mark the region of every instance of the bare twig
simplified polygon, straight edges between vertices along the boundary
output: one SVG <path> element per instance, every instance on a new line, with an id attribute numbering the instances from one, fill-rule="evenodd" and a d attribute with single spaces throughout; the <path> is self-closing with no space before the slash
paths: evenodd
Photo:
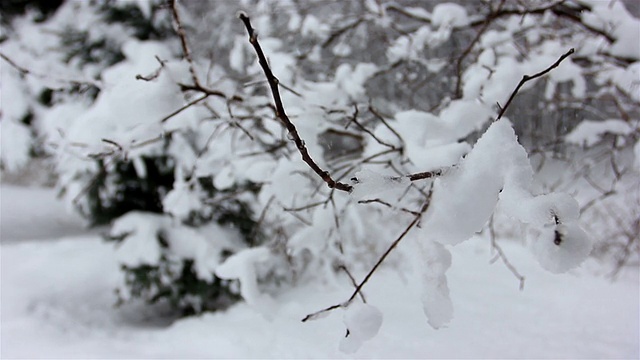
<path id="1" fill-rule="evenodd" d="M 30 70 L 23 67 L 22 67 L 15 62 L 4 54 L 0 52 L 0 57 L 21 73 L 23 75 L 27 75 L 32 74 Z"/>
<path id="2" fill-rule="evenodd" d="M 598 203 L 600 203 L 605 199 L 613 195 L 617 194 L 617 190 L 612 189 L 602 194 L 599 196 L 594 198 L 589 201 L 584 205 L 581 207 L 580 211 L 581 215 L 594 205 Z"/>
<path id="3" fill-rule="evenodd" d="M 543 15 L 546 11 L 551 10 L 561 5 L 567 0 L 560 0 L 558 1 L 550 3 L 537 8 L 529 8 L 525 7 L 515 8 L 504 8 L 489 14 L 491 20 L 504 17 L 511 16 L 538 15 Z M 487 18 L 482 18 L 470 22 L 469 26 L 474 27 L 480 25 L 486 22 Z"/>
<path id="4" fill-rule="evenodd" d="M 68 79 L 53 77 L 49 75 L 38 73 L 19 65 L 13 60 L 4 54 L 5 53 L 0 52 L 0 58 L 6 61 L 9 65 L 17 70 L 23 77 L 28 75 L 37 78 L 44 79 L 48 79 L 61 82 L 66 83 L 73 85 L 79 85 L 92 86 L 98 88 L 102 88 L 102 84 L 98 81 L 94 81 L 81 79 Z"/>
<path id="5" fill-rule="evenodd" d="M 326 206 L 329 202 L 331 198 L 328 198 L 327 200 L 321 201 L 316 202 L 305 205 L 306 206 L 291 208 L 287 207 L 283 207 L 283 210 L 287 212 L 295 212 L 307 210 L 321 205 Z"/>
<path id="6" fill-rule="evenodd" d="M 364 22 L 364 18 L 360 18 L 338 29 L 331 34 L 321 45 L 323 48 L 328 46 L 339 37 L 348 31 L 352 29 L 354 29 Z"/>
<path id="7" fill-rule="evenodd" d="M 338 178 L 339 179 L 346 177 L 358 168 L 360 165 L 371 162 L 372 160 L 385 155 L 396 152 L 399 150 L 387 149 L 371 155 L 366 158 L 359 161 L 355 164 L 351 165 L 346 165 L 339 168 L 339 170 L 346 169 Z"/>
<path id="8" fill-rule="evenodd" d="M 297 97 L 301 98 L 304 96 L 298 92 L 294 90 L 290 87 L 282 83 L 279 83 L 280 86 L 291 93 Z"/>
<path id="9" fill-rule="evenodd" d="M 286 212 L 298 220 L 302 223 L 307 226 L 311 226 L 313 225 L 312 222 L 300 216 L 297 212 L 291 211 Z M 284 207 L 281 203 L 280 205 L 284 208 Z"/>
<path id="10" fill-rule="evenodd" d="M 504 253 L 502 249 L 497 243 L 493 237 L 492 239 L 492 247 L 497 253 L 499 257 L 512 274 L 518 279 L 519 283 L 519 289 L 520 291 L 524 290 L 525 281 L 525 277 L 521 275 L 508 259 Z"/>
<path id="11" fill-rule="evenodd" d="M 155 59 L 159 62 L 160 66 L 154 72 L 147 76 L 140 75 L 140 74 L 136 75 L 136 80 L 151 81 L 157 79 L 160 74 L 166 62 L 166 61 L 161 60 L 156 54 Z"/>
<path id="12" fill-rule="evenodd" d="M 276 109 L 276 115 L 287 129 L 296 146 L 302 157 L 302 160 L 331 188 L 347 192 L 351 192 L 353 188 L 351 185 L 336 181 L 332 178 L 328 171 L 321 169 L 317 163 L 311 157 L 306 147 L 305 142 L 301 139 L 295 126 L 286 114 L 279 91 L 279 80 L 275 77 L 270 68 L 265 55 L 258 41 L 257 34 L 251 24 L 248 16 L 244 13 L 240 13 L 239 17 L 243 22 L 247 30 L 249 37 L 249 41 L 258 56 L 258 60 L 264 72 L 270 87 L 273 97 Z"/>
<path id="13" fill-rule="evenodd" d="M 341 303 L 333 305 L 329 307 L 307 315 L 302 321 L 303 322 L 316 319 L 323 313 L 340 308 L 348 307 L 351 303 L 358 295 L 375 272 L 388 256 L 397 246 L 401 241 L 410 231 L 414 227 L 418 224 L 422 214 L 428 209 L 430 202 L 430 198 L 427 198 L 421 208 L 420 212 L 404 230 L 393 242 L 381 256 L 364 278 L 357 286 L 355 290 L 347 300 Z"/>
<path id="14" fill-rule="evenodd" d="M 485 20 L 483 25 L 477 33 L 473 40 L 469 44 L 467 47 L 457 59 L 456 64 L 456 81 L 455 94 L 456 98 L 462 98 L 462 66 L 465 59 L 471 52 L 476 43 L 480 40 L 481 36 L 485 33 L 488 28 L 495 19 L 490 13 Z M 506 0 L 501 0 L 497 8 L 496 12 L 500 10 L 503 6 Z"/>
<path id="15" fill-rule="evenodd" d="M 405 10 L 405 8 L 399 4 L 395 3 L 391 2 L 393 3 L 389 3 L 385 4 L 386 10 L 389 11 L 389 10 L 397 12 L 409 18 L 422 22 L 430 24 L 431 22 L 431 18 L 429 13 L 429 16 L 422 16 L 419 14 Z"/>
<path id="16" fill-rule="evenodd" d="M 345 130 L 352 123 L 356 124 L 356 126 L 369 135 L 380 144 L 384 146 L 388 147 L 391 149 L 395 149 L 397 148 L 393 145 L 388 143 L 377 137 L 372 131 L 368 129 L 357 120 L 358 114 L 359 114 L 359 110 L 357 104 L 353 104 L 355 109 L 353 114 L 349 121 L 345 127 Z"/>
<path id="17" fill-rule="evenodd" d="M 537 73 L 533 75 L 523 75 L 521 80 L 512 93 L 503 108 L 501 105 L 501 109 L 496 119 L 496 121 L 502 118 L 502 117 L 520 89 L 525 83 L 534 79 L 541 77 L 545 75 L 555 68 L 558 67 L 563 60 L 575 52 L 574 48 L 572 48 L 564 54 L 553 64 L 544 70 Z"/>
<path id="18" fill-rule="evenodd" d="M 167 121 L 181 112 L 194 105 L 204 100 L 210 96 L 208 94 L 204 94 L 204 95 L 186 104 L 180 108 L 176 110 L 170 114 L 161 119 L 160 122 L 163 123 Z"/>
<path id="19" fill-rule="evenodd" d="M 609 43 L 613 43 L 616 39 L 610 34 L 604 30 L 588 24 L 584 22 L 582 14 L 586 11 L 591 11 L 591 8 L 581 3 L 579 8 L 573 8 L 564 4 L 566 0 L 559 0 L 537 8 L 510 8 L 501 10 L 490 14 L 490 18 L 494 19 L 517 15 L 523 16 L 526 15 L 544 15 L 547 11 L 551 11 L 555 15 L 572 21 L 592 33 L 604 37 Z M 485 23 L 487 19 L 485 18 L 470 21 L 469 26 L 472 27 L 478 26 Z M 575 2 L 570 2 L 574 5 L 575 5 Z"/>
<path id="20" fill-rule="evenodd" d="M 497 243 L 494 225 L 494 217 L 492 216 L 488 226 L 489 230 L 489 234 L 491 241 L 492 248 L 496 251 L 497 257 L 501 259 L 503 263 L 507 268 L 519 281 L 519 289 L 521 292 L 524 288 L 525 282 L 525 277 L 521 275 L 513 265 L 508 259 L 506 255 L 502 249 Z M 493 263 L 497 258 L 491 261 Z"/>
<path id="21" fill-rule="evenodd" d="M 440 176 L 444 173 L 444 169 L 440 169 L 432 171 L 416 173 L 407 175 L 404 176 L 408 178 L 409 178 L 410 181 L 414 181 L 432 178 Z"/>
<path id="22" fill-rule="evenodd" d="M 228 101 L 240 101 L 244 100 L 240 96 L 235 95 L 230 98 L 222 92 L 208 88 L 201 83 L 197 74 L 195 66 L 188 43 L 187 36 L 182 23 L 177 7 L 177 0 L 169 0 L 169 4 L 171 9 L 173 18 L 176 26 L 176 32 L 180 40 L 183 54 L 188 64 L 191 77 L 193 84 L 186 84 L 178 83 L 182 91 L 189 91 L 189 90 L 201 92 L 209 96 L 214 96 L 226 99 Z"/>
<path id="23" fill-rule="evenodd" d="M 399 139 L 400 143 L 404 145 L 404 140 L 400 134 L 392 127 L 391 127 L 385 119 L 383 115 L 374 108 L 372 104 L 369 104 L 369 111 L 386 127 Z"/>
<path id="24" fill-rule="evenodd" d="M 351 282 L 354 287 L 357 287 L 357 283 L 354 277 L 348 269 L 344 264 L 342 264 L 337 267 L 341 270 L 342 270 L 346 273 L 349 278 Z M 365 296 L 361 290 L 359 294 L 363 302 L 363 303 L 367 303 Z"/>
<path id="25" fill-rule="evenodd" d="M 196 73 L 194 63 L 192 58 L 191 53 L 187 40 L 186 33 L 182 24 L 180 16 L 178 11 L 177 6 L 176 0 L 169 0 L 169 5 L 170 5 L 173 17 L 176 24 L 176 31 L 180 39 L 181 44 L 183 52 L 183 54 L 189 65 L 189 70 L 193 81 L 196 86 L 200 86 L 200 82 Z"/>
<path id="26" fill-rule="evenodd" d="M 359 204 L 364 204 L 377 203 L 385 206 L 389 208 L 396 208 L 396 207 L 387 202 L 384 201 L 378 198 L 374 199 L 370 199 L 362 200 L 358 201 Z M 404 208 L 400 208 L 401 211 L 411 214 L 415 216 L 419 216 L 421 214 L 418 212 L 414 211 Z"/>
<path id="27" fill-rule="evenodd" d="M 439 169 L 430 171 L 411 174 L 396 176 L 392 176 L 388 177 L 389 180 L 394 181 L 400 181 L 405 178 L 408 178 L 411 182 L 416 181 L 438 177 L 444 174 L 445 169 Z M 358 178 L 351 178 L 356 180 Z"/>
<path id="28" fill-rule="evenodd" d="M 100 140 L 103 142 L 109 144 L 115 147 L 120 151 L 123 152 L 124 150 L 124 148 L 118 143 L 114 141 L 109 139 L 104 139 L 104 138 Z"/>

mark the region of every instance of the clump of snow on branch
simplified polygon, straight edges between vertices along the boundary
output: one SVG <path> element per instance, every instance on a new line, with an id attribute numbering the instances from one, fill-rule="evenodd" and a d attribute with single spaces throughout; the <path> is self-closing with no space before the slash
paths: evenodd
<path id="1" fill-rule="evenodd" d="M 403 144 L 399 143 L 397 137 L 385 126 L 381 124 L 376 127 L 375 134 L 389 143 L 393 143 L 397 146 L 404 145 L 406 154 L 416 168 L 425 171 L 444 168 L 448 167 L 458 162 L 462 156 L 470 150 L 470 145 L 464 141 L 460 141 L 472 132 L 480 129 L 490 118 L 492 114 L 491 108 L 474 100 L 454 100 L 437 115 L 425 112 L 413 110 L 400 112 L 395 115 L 394 130 L 403 138 Z M 380 148 L 379 144 L 371 143 L 367 153 L 374 153 Z"/>
<path id="2" fill-rule="evenodd" d="M 258 286 L 259 272 L 260 265 L 271 261 L 271 253 L 269 249 L 264 247 L 255 247 L 257 248 L 246 249 L 235 254 L 230 257 L 221 265 L 215 269 L 215 274 L 222 279 L 239 280 L 240 284 L 240 294 L 247 303 L 262 311 L 264 315 L 268 315 L 269 308 L 273 306 L 273 301 L 268 294 L 262 293 Z"/>
<path id="3" fill-rule="evenodd" d="M 452 27 L 461 27 L 465 26 L 470 22 L 465 8 L 455 3 L 440 3 L 434 7 L 431 18 L 431 22 L 434 26 L 439 27 L 447 26 Z"/>
<path id="4" fill-rule="evenodd" d="M 528 160 L 527 153 L 518 142 L 514 132 L 508 120 L 502 119 L 492 124 L 461 163 L 440 178 L 435 181 L 432 202 L 424 217 L 420 231 L 424 238 L 444 244 L 455 245 L 468 239 L 483 228 L 490 218 L 499 201 L 502 208 L 514 219 L 536 228 L 551 226 L 559 222 L 569 226 L 578 218 L 578 205 L 570 196 L 563 194 L 533 195 L 533 170 Z M 577 248 L 576 258 L 567 269 L 577 265 L 587 257 L 591 247 L 591 242 L 586 236 L 579 239 L 571 240 L 568 244 L 558 243 L 558 247 L 567 247 L 567 252 Z M 533 247 L 537 249 L 537 242 L 554 243 L 554 236 L 533 239 Z M 548 260 L 558 263 L 558 268 L 562 268 L 563 258 L 559 256 Z M 576 232 L 571 232 L 566 234 L 573 238 Z"/>
<path id="5" fill-rule="evenodd" d="M 401 60 L 422 60 L 421 54 L 425 48 L 435 48 L 440 46 L 448 40 L 451 34 L 451 26 L 443 26 L 434 31 L 430 26 L 422 26 L 416 31 L 412 33 L 398 37 L 387 50 L 386 54 L 389 61 L 394 62 Z"/>
<path id="6" fill-rule="evenodd" d="M 603 136 L 607 134 L 619 135 L 623 136 L 630 135 L 640 127 L 640 123 L 636 121 L 635 127 L 632 122 L 627 122 L 620 119 L 609 119 L 607 120 L 594 121 L 588 120 L 584 120 L 569 133 L 566 135 L 565 140 L 574 144 L 587 146 L 591 146 L 602 140 Z"/>
<path id="7" fill-rule="evenodd" d="M 347 64 L 343 64 L 338 67 L 336 71 L 335 80 L 338 85 L 342 89 L 353 98 L 358 98 L 366 93 L 363 85 L 370 76 L 376 72 L 377 68 L 374 64 L 360 63 L 354 68 Z"/>
<path id="8" fill-rule="evenodd" d="M 221 254 L 225 251 L 237 251 L 243 249 L 239 246 L 238 235 L 235 231 L 221 227 L 215 224 L 210 224 L 202 228 L 195 228 L 183 225 L 178 221 L 165 215 L 159 215 L 140 212 L 130 212 L 115 221 L 110 231 L 110 236 L 114 238 L 124 238 L 125 240 L 118 246 L 116 254 L 120 263 L 132 267 L 143 265 L 157 264 L 162 256 L 166 256 L 175 261 L 186 259 L 194 260 L 195 271 L 199 278 L 206 280 L 210 280 L 222 261 Z"/>
<path id="9" fill-rule="evenodd" d="M 534 229 L 535 233 L 531 246 L 531 250 L 537 260 L 543 268 L 553 273 L 563 273 L 574 268 L 582 263 L 592 250 L 592 245 L 588 235 L 580 227 L 575 220 L 566 224 L 548 225 L 542 228 Z"/>
<path id="10" fill-rule="evenodd" d="M 577 223 L 578 213 L 577 203 L 568 194 L 556 193 L 541 195 L 533 195 L 533 171 L 524 148 L 519 144 L 509 121 L 502 119 L 492 124 L 475 145 L 469 154 L 457 165 L 434 182 L 433 193 L 430 205 L 417 232 L 418 245 L 421 250 L 418 265 L 422 272 L 421 282 L 423 287 L 422 299 L 425 313 L 431 326 L 438 328 L 449 322 L 454 314 L 447 283 L 446 272 L 451 264 L 451 253 L 442 245 L 455 245 L 467 240 L 483 229 L 498 205 L 512 218 L 529 226 L 530 230 L 530 245 L 533 254 L 542 267 L 552 272 L 564 272 L 578 266 L 591 252 L 592 242 Z"/>
<path id="11" fill-rule="evenodd" d="M 376 336 L 382 324 L 383 318 L 382 312 L 372 305 L 357 302 L 349 305 L 345 310 L 343 320 L 348 332 L 345 338 L 342 339 L 339 345 L 339 349 L 347 354 L 354 353 L 361 347 L 364 342 L 371 339 Z"/>
<path id="12" fill-rule="evenodd" d="M 592 11 L 584 12 L 581 17 L 586 24 L 611 34 L 616 40 L 609 46 L 608 51 L 610 54 L 624 58 L 638 59 L 640 56 L 640 44 L 638 41 L 638 35 L 640 32 L 640 20 L 631 15 L 626 8 L 623 2 L 615 2 L 609 3 L 597 1 L 590 1 L 592 6 Z"/>
<path id="13" fill-rule="evenodd" d="M 325 38 L 330 32 L 330 27 L 326 24 L 320 21 L 316 16 L 312 15 L 307 15 L 302 22 L 301 28 L 300 30 L 302 35 L 306 37 L 315 37 L 321 39 Z"/>
<path id="14" fill-rule="evenodd" d="M 360 200 L 366 197 L 371 197 L 383 193 L 399 189 L 403 189 L 410 184 L 409 178 L 403 177 L 382 175 L 369 170 L 362 170 L 355 173 L 353 189 L 351 194 L 355 199 Z"/>
<path id="15" fill-rule="evenodd" d="M 174 183 L 174 187 L 165 197 L 162 201 L 163 208 L 165 212 L 172 215 L 181 220 L 186 220 L 193 214 L 202 209 L 202 195 L 197 191 L 199 190 L 197 184 L 191 184 L 186 182 L 182 177 L 181 171 L 178 168 L 176 179 Z"/>

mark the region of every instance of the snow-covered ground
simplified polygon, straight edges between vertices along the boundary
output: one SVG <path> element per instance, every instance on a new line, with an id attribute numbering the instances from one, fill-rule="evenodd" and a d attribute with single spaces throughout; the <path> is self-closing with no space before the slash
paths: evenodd
<path id="1" fill-rule="evenodd" d="M 50 189 L 42 188 L 20 187 L 2 184 L 0 191 L 0 238 L 3 243 L 24 240 L 49 240 L 64 236 L 86 234 L 87 232 L 81 219 L 67 212 L 64 205 L 57 200 L 55 192 Z"/>
<path id="2" fill-rule="evenodd" d="M 455 310 L 454 318 L 447 328 L 436 331 L 429 327 L 419 297 L 397 272 L 387 269 L 376 274 L 365 289 L 368 300 L 382 311 L 385 318 L 379 334 L 352 355 L 340 353 L 338 345 L 345 332 L 340 309 L 324 318 L 307 323 L 299 322 L 306 314 L 345 299 L 353 289 L 347 284 L 306 284 L 279 296 L 275 312 L 266 316 L 242 303 L 222 312 L 184 319 L 171 323 L 160 321 L 144 308 L 133 306 L 115 308 L 114 288 L 119 276 L 113 245 L 103 242 L 98 235 L 83 232 L 79 219 L 63 214 L 63 208 L 54 201 L 52 191 L 2 186 L 1 193 L 1 358 L 379 358 L 639 358 L 639 310 L 640 298 L 638 269 L 629 269 L 614 283 L 593 274 L 594 262 L 587 263 L 583 268 L 568 274 L 554 275 L 542 270 L 527 250 L 516 244 L 506 243 L 502 246 L 510 259 L 526 277 L 525 291 L 518 291 L 518 282 L 500 262 L 490 265 L 491 254 L 487 241 L 477 238 L 453 248 L 453 262 L 448 279 Z"/>

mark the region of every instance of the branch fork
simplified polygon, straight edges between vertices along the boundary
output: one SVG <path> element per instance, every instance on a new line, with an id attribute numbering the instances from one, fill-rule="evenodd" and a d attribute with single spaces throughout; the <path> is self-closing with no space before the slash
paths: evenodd
<path id="1" fill-rule="evenodd" d="M 313 159 L 310 155 L 304 141 L 300 137 L 296 127 L 286 114 L 279 90 L 279 82 L 272 72 L 258 39 L 257 33 L 251 24 L 250 19 L 246 13 L 240 12 L 238 16 L 245 26 L 249 37 L 249 41 L 257 55 L 259 63 L 267 79 L 275 105 L 275 114 L 287 129 L 290 137 L 295 144 L 304 162 L 326 183 L 329 188 L 351 193 L 354 186 L 334 180 L 329 172 L 322 169 Z M 431 189 L 425 196 L 425 200 L 419 212 L 411 212 L 415 217 L 380 257 L 364 278 L 358 284 L 354 284 L 355 289 L 347 300 L 310 314 L 303 318 L 302 322 L 319 318 L 324 314 L 335 309 L 348 307 L 361 292 L 364 286 L 387 257 L 413 228 L 418 226 L 422 215 L 429 208 L 433 187 L 433 183 Z M 566 58 L 575 52 L 573 47 L 553 64 L 544 70 L 533 75 L 524 75 L 503 108 L 498 104 L 500 110 L 496 121 L 502 117 L 522 86 L 527 82 L 545 75 L 558 66 Z M 432 178 L 440 176 L 444 173 L 444 169 L 400 176 L 391 179 L 398 180 L 406 177 L 413 181 Z M 378 202 L 387 205 L 383 202 L 373 200 L 369 202 Z M 354 116 L 354 121 L 357 114 L 357 107 Z M 351 180 L 357 183 L 357 177 Z M 392 147 L 391 151 L 396 150 Z"/>

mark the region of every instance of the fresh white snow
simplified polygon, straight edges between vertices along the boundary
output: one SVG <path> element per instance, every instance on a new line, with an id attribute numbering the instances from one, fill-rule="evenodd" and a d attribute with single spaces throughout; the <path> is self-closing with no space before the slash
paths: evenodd
<path id="1" fill-rule="evenodd" d="M 270 317 L 243 302 L 225 311 L 169 322 L 145 307 L 130 305 L 115 309 L 116 296 L 113 292 L 120 278 L 115 247 L 94 235 L 77 235 L 76 219 L 67 217 L 69 234 L 64 237 L 51 219 L 63 218 L 49 190 L 15 188 L 2 185 L 1 302 L 1 358 L 554 358 L 639 358 L 639 297 L 638 268 L 631 268 L 613 283 L 588 271 L 598 265 L 591 261 L 574 272 L 557 275 L 544 271 L 521 244 L 509 241 L 501 243 L 505 253 L 526 277 L 525 291 L 518 291 L 518 281 L 498 262 L 490 266 L 492 255 L 488 240 L 478 237 L 452 248 L 452 263 L 448 271 L 448 285 L 456 315 L 447 326 L 435 331 L 426 321 L 419 296 L 411 296 L 414 289 L 403 274 L 388 268 L 375 274 L 364 290 L 368 303 L 384 314 L 384 322 L 373 339 L 363 342 L 355 354 L 340 352 L 339 345 L 346 333 L 343 310 L 337 310 L 322 318 L 305 323 L 299 321 L 307 314 L 344 300 L 354 290 L 349 283 L 308 283 L 276 296 Z M 28 241 L 17 229 L 30 226 L 20 219 L 28 219 L 39 227 L 56 229 L 50 241 Z M 376 311 L 367 306 L 361 317 L 374 325 L 378 319 Z M 351 324 L 353 319 L 347 315 L 346 323 Z M 401 243 L 400 248 L 412 245 Z"/>
<path id="2" fill-rule="evenodd" d="M 0 242 L 4 243 L 25 240 L 48 240 L 70 235 L 86 234 L 87 230 L 83 220 L 76 215 L 72 215 L 67 212 L 65 204 L 57 200 L 55 191 L 49 189 L 21 187 L 3 184 L 0 188 Z"/>

